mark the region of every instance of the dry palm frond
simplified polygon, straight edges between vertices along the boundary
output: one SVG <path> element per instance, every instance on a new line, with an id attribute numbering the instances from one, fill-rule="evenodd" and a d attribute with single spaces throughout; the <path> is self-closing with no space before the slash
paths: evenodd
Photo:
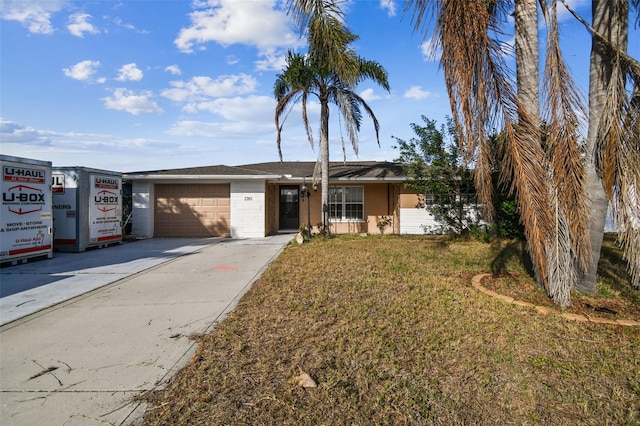
<path id="1" fill-rule="evenodd" d="M 598 32 L 571 8 L 566 1 L 562 0 L 564 5 L 574 17 L 584 25 L 596 40 L 611 64 L 610 79 L 606 84 L 606 100 L 599 122 L 594 151 L 594 156 L 598 172 L 602 178 L 605 192 L 612 208 L 618 229 L 618 240 L 624 251 L 624 258 L 628 261 L 634 287 L 640 288 L 640 214 L 638 210 L 638 193 L 640 186 L 640 126 L 639 122 L 640 100 L 640 63 L 626 53 L 628 32 L 629 3 L 622 1 L 614 3 L 613 19 L 616 25 L 608 28 L 616 32 L 606 36 Z M 630 3 L 637 9 L 640 9 L 640 2 L 634 0 Z M 629 83 L 630 91 L 626 90 Z"/>
<path id="2" fill-rule="evenodd" d="M 624 251 L 624 257 L 629 264 L 633 285 L 640 290 L 640 112 L 640 88 L 637 88 L 635 98 L 630 101 L 623 95 L 621 112 L 618 117 L 621 123 L 605 121 L 600 126 L 608 126 L 609 131 L 604 135 L 602 140 L 598 140 L 602 156 L 597 160 L 602 174 L 606 192 L 611 205 L 615 221 L 618 226 L 618 240 Z M 623 91 L 622 95 L 626 94 L 623 87 L 619 87 L 622 83 L 618 80 L 617 89 L 611 90 L 611 104 L 616 101 L 615 92 Z M 605 115 L 610 107 L 608 102 L 605 106 Z"/>
<path id="3" fill-rule="evenodd" d="M 626 25 L 617 26 L 618 32 L 611 37 L 614 42 L 603 43 L 609 50 L 611 61 L 611 72 L 606 99 L 598 127 L 595 150 L 596 167 L 602 179 L 606 195 L 610 202 L 619 231 L 618 240 L 624 251 L 624 258 L 628 262 L 634 287 L 640 288 L 640 220 L 638 191 L 640 184 L 640 64 L 625 54 L 627 39 Z M 628 11 L 623 4 L 619 4 L 616 12 L 621 22 L 626 23 Z M 627 82 L 632 90 L 627 92 Z"/>
<path id="4" fill-rule="evenodd" d="M 591 252 L 587 226 L 587 204 L 584 162 L 580 145 L 580 121 L 586 114 L 580 94 L 566 67 L 560 51 L 556 3 L 551 1 L 551 10 L 545 10 L 544 15 L 547 21 L 547 42 L 544 87 L 545 97 L 543 115 L 544 120 L 547 124 L 547 154 L 552 174 L 554 198 L 560 203 L 558 208 L 563 219 L 557 219 L 570 227 L 566 230 L 569 234 L 564 241 L 569 245 L 563 249 L 568 253 L 572 252 L 576 255 L 579 265 L 583 270 L 588 267 Z M 571 268 L 572 262 L 567 262 L 564 267 Z"/>
<path id="5" fill-rule="evenodd" d="M 543 285 L 547 286 L 546 243 L 552 221 L 548 209 L 549 205 L 544 164 L 544 155 L 540 142 L 539 130 L 536 121 L 520 110 L 514 89 L 509 77 L 509 72 L 504 64 L 499 43 L 489 36 L 500 2 L 443 0 L 439 12 L 435 36 L 442 48 L 441 66 L 444 70 L 454 121 L 460 135 L 461 151 L 467 160 L 475 159 L 475 181 L 479 199 L 485 206 L 491 204 L 491 150 L 484 146 L 489 141 L 488 134 L 498 128 L 503 128 L 505 139 L 505 159 L 502 169 L 502 182 L 511 182 L 511 189 L 515 192 L 525 229 L 529 250 Z"/>
<path id="6" fill-rule="evenodd" d="M 577 280 L 577 271 L 575 267 L 574 255 L 571 249 L 571 243 L 573 238 L 570 224 L 561 202 L 559 193 L 554 191 L 552 199 L 555 203 L 552 207 L 554 211 L 555 225 L 552 236 L 547 242 L 548 278 L 549 286 L 548 293 L 552 300 L 558 305 L 564 307 L 569 306 L 570 300 L 571 290 Z"/>

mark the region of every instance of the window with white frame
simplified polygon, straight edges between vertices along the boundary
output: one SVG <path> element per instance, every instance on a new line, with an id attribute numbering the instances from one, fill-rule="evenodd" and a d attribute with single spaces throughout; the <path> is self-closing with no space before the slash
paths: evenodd
<path id="1" fill-rule="evenodd" d="M 338 221 L 364 220 L 364 188 L 361 186 L 333 186 L 329 188 L 329 216 L 331 220 Z"/>

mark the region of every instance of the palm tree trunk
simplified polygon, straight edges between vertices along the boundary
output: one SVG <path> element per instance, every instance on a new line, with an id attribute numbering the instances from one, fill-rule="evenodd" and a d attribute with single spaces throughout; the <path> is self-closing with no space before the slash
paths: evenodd
<path id="1" fill-rule="evenodd" d="M 534 124 L 537 129 L 540 125 L 539 65 L 539 37 L 537 25 L 537 9 L 536 0 L 515 0 L 515 46 L 516 62 L 517 96 L 520 109 L 519 113 L 521 120 L 525 114 Z M 541 272 L 538 267 L 534 268 L 536 282 L 540 288 L 544 288 L 549 285 L 543 281 Z M 548 247 L 546 251 L 547 265 L 553 264 L 553 259 L 550 259 Z"/>
<path id="2" fill-rule="evenodd" d="M 603 238 L 608 203 L 601 179 L 598 175 L 595 163 L 595 148 L 599 130 L 599 126 L 607 96 L 607 88 L 611 78 L 612 69 L 611 61 L 603 44 L 597 37 L 592 37 L 592 46 L 590 62 L 589 113 L 588 131 L 586 143 L 586 163 L 587 187 L 590 205 L 588 223 L 590 241 L 592 249 L 592 256 L 590 260 L 588 270 L 579 274 L 576 288 L 581 291 L 589 293 L 596 293 L 597 270 Z M 592 25 L 595 30 L 615 43 L 611 38 L 617 31 L 618 22 L 615 15 L 616 2 L 605 0 L 592 0 Z"/>
<path id="3" fill-rule="evenodd" d="M 515 40 L 517 81 L 518 99 L 519 103 L 532 118 L 539 122 L 540 109 L 539 104 L 539 51 L 536 0 L 517 0 L 515 3 L 515 11 L 516 29 Z"/>
<path id="4" fill-rule="evenodd" d="M 321 190 L 322 212 L 322 224 L 324 229 L 328 232 L 329 220 L 328 221 L 329 211 L 329 141 L 328 137 L 329 133 L 329 106 L 327 96 L 321 96 L 320 99 L 321 108 L 320 121 L 320 147 L 321 169 Z"/>

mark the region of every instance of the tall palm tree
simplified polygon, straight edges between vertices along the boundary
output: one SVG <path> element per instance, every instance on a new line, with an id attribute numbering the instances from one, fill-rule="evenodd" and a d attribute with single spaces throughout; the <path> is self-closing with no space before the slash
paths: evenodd
<path id="1" fill-rule="evenodd" d="M 547 133 L 542 143 L 538 94 L 536 4 L 529 0 L 516 0 L 517 93 L 503 60 L 499 42 L 491 34 L 500 33 L 514 3 L 504 0 L 446 0 L 440 1 L 416 0 L 408 2 L 408 7 L 414 9 L 414 21 L 417 30 L 427 16 L 436 17 L 435 38 L 441 45 L 441 62 L 450 96 L 452 110 L 461 138 L 462 148 L 476 164 L 476 186 L 486 205 L 490 205 L 490 174 L 492 158 L 488 136 L 493 128 L 502 128 L 506 138 L 501 174 L 503 183 L 508 182 L 515 193 L 524 225 L 528 246 L 536 271 L 536 276 L 555 302 L 565 306 L 569 301 L 569 293 L 576 275 L 571 260 L 578 257 L 580 266 L 586 265 L 588 241 L 584 236 L 586 227 L 584 216 L 585 195 L 575 109 L 580 107 L 579 98 L 563 63 L 557 39 L 557 22 L 555 6 L 549 8 L 541 1 L 545 18 L 550 28 L 546 52 L 544 117 Z"/>
<path id="2" fill-rule="evenodd" d="M 624 0 L 613 2 L 605 0 L 592 0 L 592 24 L 590 25 L 563 0 L 565 6 L 592 34 L 589 93 L 589 122 L 586 147 L 588 190 L 591 201 L 589 211 L 589 235 L 594 252 L 587 271 L 579 278 L 578 289 L 589 292 L 595 292 L 598 261 L 602 242 L 607 206 L 611 205 L 618 228 L 618 239 L 624 251 L 624 256 L 629 265 L 634 286 L 640 290 L 640 179 L 640 63 L 627 55 L 628 22 L 630 13 L 629 4 L 638 12 L 636 23 L 640 22 L 640 0 Z"/>
<path id="3" fill-rule="evenodd" d="M 514 98 L 507 73 L 495 51 L 495 41 L 488 35 L 504 21 L 512 2 L 504 0 L 409 0 L 407 10 L 413 9 L 414 23 L 419 30 L 425 20 L 436 18 L 436 38 L 443 51 L 442 62 L 454 116 L 464 149 L 477 164 L 476 184 L 481 195 L 488 195 L 485 174 L 486 165 L 492 158 L 485 144 L 487 127 L 503 126 L 507 141 L 503 177 L 515 188 L 529 247 L 539 277 L 556 303 L 567 304 L 569 292 L 577 274 L 566 266 L 573 264 L 584 270 L 589 262 L 590 246 L 586 230 L 585 167 L 578 142 L 578 117 L 581 110 L 580 99 L 563 62 L 559 47 L 555 1 L 539 0 L 548 28 L 543 121 L 547 124 L 546 140 L 543 146 L 537 136 L 535 96 Z M 602 29 L 611 28 L 612 34 L 601 36 L 591 28 L 601 52 L 606 45 L 606 60 L 622 72 L 607 72 L 602 59 L 594 67 L 605 74 L 594 75 L 592 66 L 590 95 L 609 96 L 602 113 L 597 113 L 597 105 L 590 101 L 590 120 L 595 119 L 599 126 L 592 132 L 598 143 L 592 144 L 596 172 L 604 177 L 607 199 L 614 200 L 619 226 L 622 222 L 621 240 L 637 287 L 640 279 L 640 232 L 638 228 L 638 188 L 640 163 L 638 107 L 640 103 L 636 61 L 628 56 L 620 38 L 626 36 L 627 1 L 613 2 L 593 0 L 594 21 L 603 20 Z M 535 6 L 528 0 L 516 0 L 518 14 Z M 537 86 L 537 81 L 533 83 L 519 77 L 518 84 Z M 626 81 L 630 81 L 634 98 L 625 91 Z M 634 7 L 640 8 L 640 0 L 631 0 Z M 560 272 L 557 265 L 565 265 L 565 270 Z M 524 60 L 521 52 L 516 61 Z M 592 248 L 599 252 L 599 245 Z"/>
<path id="4" fill-rule="evenodd" d="M 509 77 L 509 71 L 504 62 L 501 44 L 492 35 L 495 31 L 501 32 L 500 27 L 506 18 L 509 4 L 505 1 L 461 0 L 430 1 L 426 0 L 408 1 L 408 8 L 414 8 L 414 23 L 419 30 L 425 19 L 435 16 L 435 33 L 433 37 L 441 46 L 441 62 L 449 95 L 452 112 L 460 138 L 462 152 L 468 153 L 467 161 L 475 161 L 475 183 L 480 200 L 487 209 L 491 204 L 492 189 L 491 172 L 494 160 L 489 137 L 496 129 L 501 129 L 505 137 L 503 161 L 501 169 L 501 182 L 510 184 L 511 190 L 515 192 L 525 230 L 528 248 L 542 285 L 547 286 L 547 240 L 552 228 L 552 217 L 548 209 L 549 199 L 546 175 L 546 158 L 542 148 L 538 120 L 525 108 L 520 105 L 512 82 Z"/>
<path id="5" fill-rule="evenodd" d="M 355 92 L 357 85 L 368 78 L 389 92 L 388 73 L 378 62 L 362 59 L 348 45 L 359 38 L 346 28 L 342 22 L 342 13 L 336 2 L 324 0 L 306 1 L 314 6 L 309 15 L 301 12 L 300 16 L 310 16 L 308 20 L 298 17 L 298 23 L 307 23 L 307 36 L 309 51 L 307 55 L 288 52 L 285 69 L 277 77 L 274 87 L 274 95 L 278 101 L 275 113 L 278 151 L 282 161 L 281 142 L 282 127 L 291 107 L 301 100 L 303 121 L 310 144 L 315 147 L 307 112 L 307 103 L 310 95 L 316 97 L 320 105 L 320 141 L 321 197 L 323 209 L 329 204 L 329 131 L 330 103 L 337 106 L 349 139 L 356 155 L 358 151 L 358 134 L 362 121 L 362 108 L 373 121 L 377 141 L 379 145 L 379 122 L 369 105 Z M 323 215 L 323 226 L 328 226 Z"/>
<path id="6" fill-rule="evenodd" d="M 547 241 L 547 257 L 549 264 L 549 293 L 557 304 L 564 306 L 570 303 L 570 290 L 576 286 L 579 271 L 585 270 L 588 264 L 590 248 L 587 232 L 586 209 L 587 201 L 584 177 L 584 163 L 580 138 L 580 116 L 587 115 L 579 92 L 565 65 L 560 48 L 556 2 L 547 3 L 543 1 L 541 7 L 547 26 L 547 41 L 543 91 L 543 119 L 545 123 L 545 149 L 549 172 L 548 181 L 550 204 L 553 220 L 552 232 Z"/>

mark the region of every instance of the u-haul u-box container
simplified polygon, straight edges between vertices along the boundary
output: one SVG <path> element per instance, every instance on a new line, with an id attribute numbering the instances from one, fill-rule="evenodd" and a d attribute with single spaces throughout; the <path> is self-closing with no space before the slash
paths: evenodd
<path id="1" fill-rule="evenodd" d="M 24 158 L 0 155 L 0 160 L 2 167 L 2 204 L 0 212 L 0 263 L 10 262 L 15 263 L 33 257 L 46 256 L 52 258 L 52 217 L 51 162 L 28 159 Z"/>
<path id="2" fill-rule="evenodd" d="M 54 224 L 54 245 L 56 250 L 65 251 L 81 252 L 91 247 L 99 247 L 122 242 L 122 173 L 83 167 L 54 167 L 52 171 L 53 212 Z"/>

